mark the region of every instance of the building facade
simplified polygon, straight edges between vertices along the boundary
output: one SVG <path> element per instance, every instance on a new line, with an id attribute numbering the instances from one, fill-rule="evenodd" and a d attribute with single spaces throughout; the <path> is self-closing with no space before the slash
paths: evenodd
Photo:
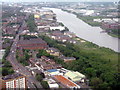
<path id="1" fill-rule="evenodd" d="M 4 90 L 13 89 L 24 89 L 25 90 L 27 88 L 26 83 L 26 77 L 20 74 L 16 73 L 15 74 L 9 75 L 2 78 L 2 87 Z"/>

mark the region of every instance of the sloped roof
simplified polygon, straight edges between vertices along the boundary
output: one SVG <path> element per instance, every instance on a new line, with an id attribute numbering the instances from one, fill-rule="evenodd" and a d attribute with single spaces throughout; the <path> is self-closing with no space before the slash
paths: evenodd
<path id="1" fill-rule="evenodd" d="M 79 86 L 70 80 L 61 75 L 56 75 L 53 77 L 59 81 L 59 82 L 68 87 L 71 88 L 77 87 L 78 89 Z"/>

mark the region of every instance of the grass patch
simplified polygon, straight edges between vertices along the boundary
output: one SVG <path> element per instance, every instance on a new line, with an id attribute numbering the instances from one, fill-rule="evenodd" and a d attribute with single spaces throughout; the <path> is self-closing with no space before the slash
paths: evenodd
<path id="1" fill-rule="evenodd" d="M 120 35 L 112 34 L 114 33 L 108 33 L 109 35 L 113 37 L 120 38 Z"/>

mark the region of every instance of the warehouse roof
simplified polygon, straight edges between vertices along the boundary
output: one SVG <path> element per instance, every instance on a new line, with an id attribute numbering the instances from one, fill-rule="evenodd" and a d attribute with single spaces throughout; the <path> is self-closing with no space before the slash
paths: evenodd
<path id="1" fill-rule="evenodd" d="M 56 79 L 62 84 L 69 88 L 80 88 L 80 86 L 79 86 L 70 80 L 61 75 L 55 75 L 54 78 Z"/>
<path id="2" fill-rule="evenodd" d="M 70 71 L 66 73 L 65 76 L 66 76 L 73 80 L 73 81 L 77 81 L 82 79 L 80 78 L 85 78 L 85 75 L 82 74 L 78 72 L 77 72 Z"/>

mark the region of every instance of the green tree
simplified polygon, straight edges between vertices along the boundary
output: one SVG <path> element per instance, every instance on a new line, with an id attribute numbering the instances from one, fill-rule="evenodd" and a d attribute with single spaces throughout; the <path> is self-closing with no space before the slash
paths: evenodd
<path id="1" fill-rule="evenodd" d="M 10 47 L 7 47 L 5 51 L 5 53 L 3 57 L 3 59 L 7 59 L 6 58 L 10 52 Z"/>
<path id="2" fill-rule="evenodd" d="M 12 68 L 3 67 L 2 70 L 2 75 L 5 76 L 11 74 L 15 73 L 14 72 Z"/>
<path id="3" fill-rule="evenodd" d="M 110 87 L 107 86 L 110 85 L 106 82 L 102 82 L 104 83 L 99 84 L 99 88 L 105 89 Z"/>
<path id="4" fill-rule="evenodd" d="M 94 88 L 99 88 L 99 84 L 103 83 L 102 82 L 101 79 L 100 79 L 96 77 L 94 78 L 92 78 L 90 83 L 93 87 L 94 85 Z"/>
<path id="5" fill-rule="evenodd" d="M 43 79 L 43 78 L 39 73 L 38 75 L 37 73 L 36 78 L 38 81 L 42 81 Z"/>
<path id="6" fill-rule="evenodd" d="M 34 20 L 34 15 L 30 15 L 28 20 L 27 23 L 28 26 L 30 31 L 32 32 L 35 31 L 35 27 L 36 27 Z"/>
<path id="7" fill-rule="evenodd" d="M 49 56 L 49 54 L 44 50 L 39 50 L 36 56 L 38 57 L 36 58 L 40 58 L 42 56 Z"/>
<path id="8" fill-rule="evenodd" d="M 9 61 L 5 61 L 4 63 L 4 67 L 12 67 Z"/>
<path id="9" fill-rule="evenodd" d="M 47 81 L 43 81 L 42 80 L 41 85 L 44 87 L 42 88 L 49 89 L 49 85 L 48 85 Z"/>
<path id="10" fill-rule="evenodd" d="M 96 76 L 96 70 L 93 68 L 87 68 L 86 67 L 85 72 L 89 78 L 91 78 Z"/>

